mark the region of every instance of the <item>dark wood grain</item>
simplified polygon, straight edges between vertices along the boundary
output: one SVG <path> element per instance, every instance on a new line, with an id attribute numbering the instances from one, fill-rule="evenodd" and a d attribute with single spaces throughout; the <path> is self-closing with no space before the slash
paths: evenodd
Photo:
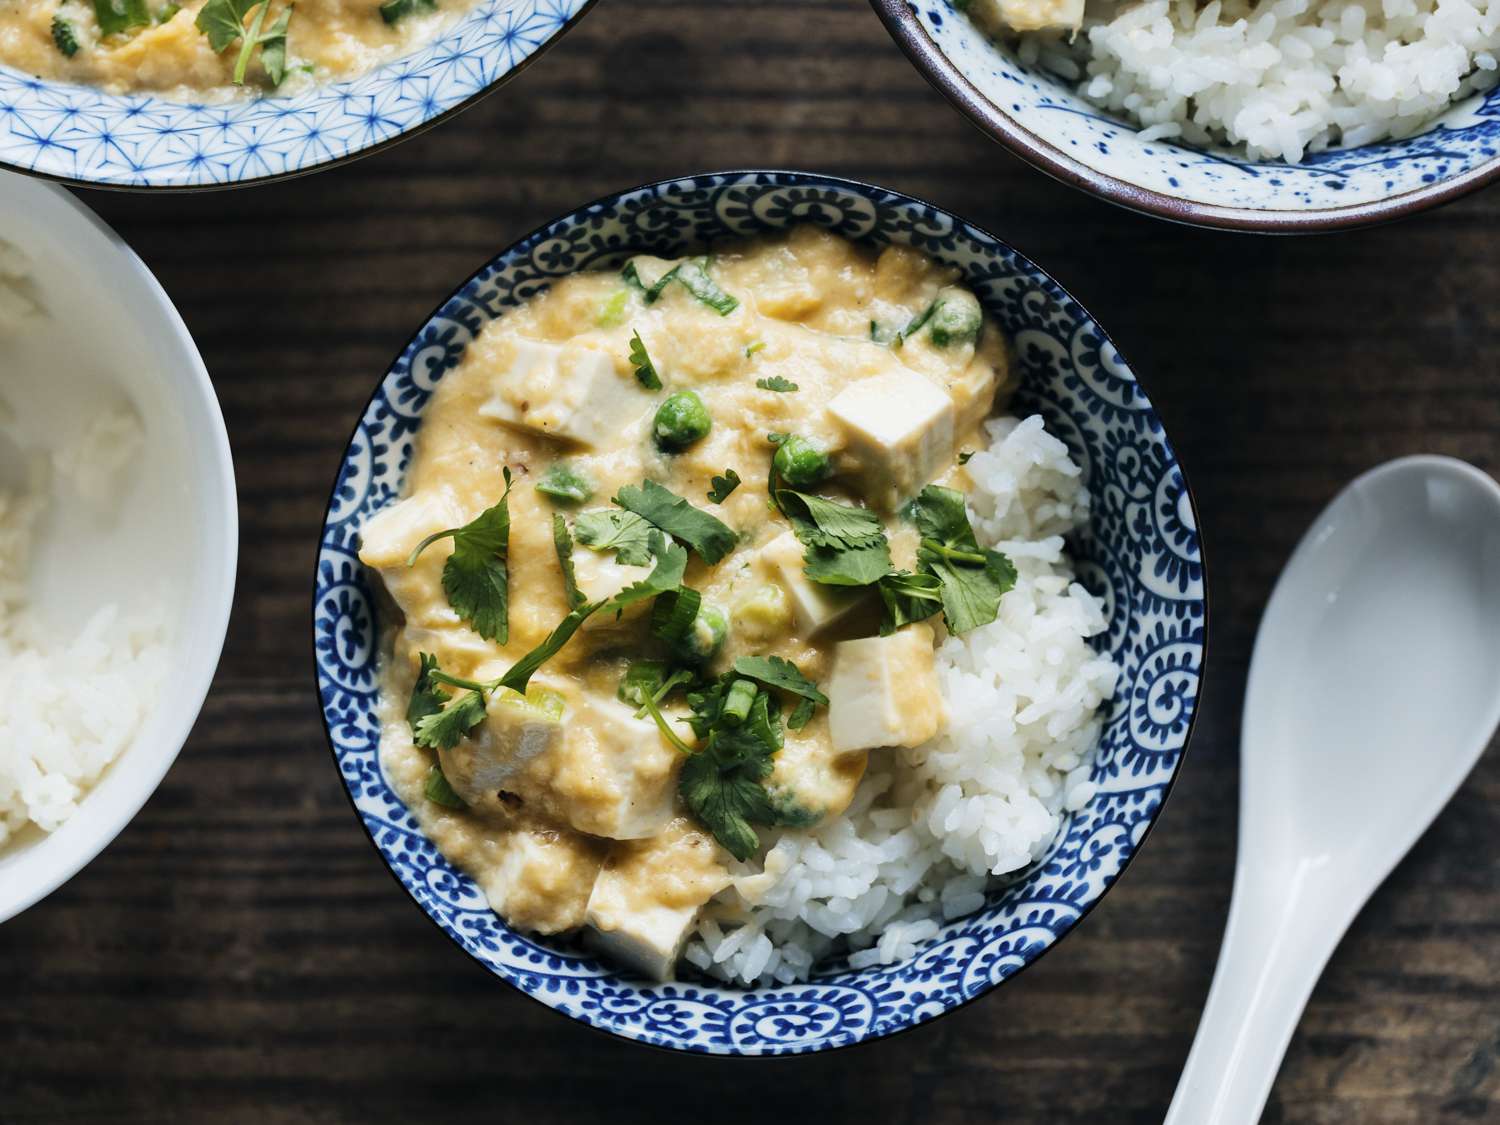
<path id="1" fill-rule="evenodd" d="M 722 1123 L 823 1119 L 868 1122 L 1158 1123 L 1167 1105 L 1208 987 L 1228 899 L 1234 847 L 1239 706 L 1257 616 L 1286 554 L 1316 511 L 1347 479 L 1382 459 L 1417 451 L 1447 452 L 1500 472 L 1500 258 L 1495 252 L 1500 193 L 1491 191 L 1396 227 L 1303 241 L 1209 234 L 1132 216 L 1055 185 L 986 141 L 923 84 L 861 0 L 603 0 L 579 28 L 505 90 L 435 131 L 342 169 L 253 191 L 179 197 L 84 195 L 134 245 L 175 298 L 216 379 L 236 457 L 243 529 L 238 599 L 217 686 L 193 737 L 157 795 L 107 853 L 48 900 L 0 929 L 0 1120 L 159 1122 L 661 1121 L 683 1115 Z M 359 408 L 407 335 L 470 270 L 534 225 L 601 193 L 658 177 L 744 165 L 801 167 L 875 181 L 933 199 L 999 233 L 1044 264 L 1098 316 L 1144 378 L 1190 473 L 1203 513 L 1213 605 L 1210 669 L 1199 734 L 1179 786 L 1138 863 L 1076 932 L 1033 968 L 962 1012 L 888 1042 L 809 1060 L 754 1064 L 677 1057 L 615 1042 L 556 1016 L 492 981 L 405 901 L 350 813 L 325 745 L 311 682 L 310 585 L 317 531 L 340 453 Z M 1500 757 L 1493 752 L 1364 912 L 1333 958 L 1294 1041 L 1264 1120 L 1309 1125 L 1500 1121 Z"/>

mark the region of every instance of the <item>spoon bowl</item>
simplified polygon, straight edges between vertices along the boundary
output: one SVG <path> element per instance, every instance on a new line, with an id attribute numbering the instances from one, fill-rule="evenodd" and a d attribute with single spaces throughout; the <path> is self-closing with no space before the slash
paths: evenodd
<path id="1" fill-rule="evenodd" d="M 1257 1121 L 1295 1025 L 1324 964 L 1358 910 L 1446 804 L 1487 746 L 1500 719 L 1500 488 L 1488 475 L 1451 458 L 1424 456 L 1395 460 L 1364 474 L 1341 492 L 1306 533 L 1272 593 L 1255 644 L 1243 719 L 1239 860 L 1224 944 L 1206 1009 L 1166 1125 L 1230 1125 Z"/>

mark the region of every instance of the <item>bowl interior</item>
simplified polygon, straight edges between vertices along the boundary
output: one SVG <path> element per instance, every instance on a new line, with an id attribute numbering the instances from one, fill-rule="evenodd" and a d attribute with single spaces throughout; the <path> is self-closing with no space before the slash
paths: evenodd
<path id="1" fill-rule="evenodd" d="M 662 1046 L 731 1054 L 799 1053 L 852 1043 L 915 1025 L 986 990 L 1040 955 L 1103 894 L 1144 836 L 1177 770 L 1194 713 L 1205 638 L 1204 586 L 1193 502 L 1155 414 L 1122 358 L 1084 310 L 1035 266 L 996 239 L 926 204 L 880 189 L 798 173 L 727 173 L 650 185 L 592 205 L 529 236 L 484 267 L 421 328 L 378 387 L 351 440 L 327 515 L 316 582 L 314 627 L 319 688 L 334 754 L 357 811 L 394 874 L 438 925 L 483 965 L 537 999 L 601 1029 Z M 630 977 L 573 946 L 513 933 L 491 912 L 472 880 L 449 865 L 424 838 L 381 774 L 374 713 L 380 622 L 356 553 L 358 525 L 399 493 L 426 401 L 483 325 L 562 275 L 616 264 L 633 251 L 672 255 L 691 245 L 778 229 L 808 221 L 872 245 L 902 242 L 957 266 L 1017 345 L 1025 381 L 1015 409 L 1041 412 L 1084 469 L 1095 503 L 1096 521 L 1074 546 L 1083 581 L 1105 597 L 1110 628 L 1099 640 L 1124 669 L 1093 773 L 1100 793 L 1070 820 L 1049 856 L 1026 876 L 991 894 L 983 911 L 951 923 L 912 962 L 857 972 L 838 962 L 808 984 L 739 991 L 696 980 L 658 985 Z"/>
<path id="2" fill-rule="evenodd" d="M 91 87 L 47 82 L 0 65 L 0 165 L 82 184 L 180 188 L 254 182 L 307 171 L 371 151 L 453 112 L 512 74 L 563 32 L 594 0 L 482 0 L 431 44 L 354 79 L 320 85 L 294 96 L 235 100 L 210 104 L 179 104 L 147 94 L 113 95 Z"/>
<path id="3" fill-rule="evenodd" d="M 44 319 L 4 345 L 10 361 L 0 393 L 15 417 L 5 455 L 8 485 L 28 454 L 45 454 L 72 439 L 103 409 L 128 403 L 141 420 L 146 440 L 120 484 L 120 502 L 108 512 L 56 502 L 39 527 L 27 592 L 34 610 L 63 636 L 71 637 L 102 603 L 116 602 L 127 612 L 149 600 L 167 606 L 171 687 L 136 738 L 84 799 L 77 813 L 52 835 L 30 834 L 0 850 L 0 921 L 52 889 L 105 846 L 146 800 L 176 755 L 198 713 L 222 645 L 233 586 L 238 534 L 233 475 L 224 426 L 199 356 L 178 316 L 143 264 L 85 208 L 60 188 L 0 172 L 0 237 L 28 255 Z"/>
<path id="4" fill-rule="evenodd" d="M 990 134 L 1010 141 L 1028 160 L 1089 190 L 1100 191 L 1119 202 L 1191 221 L 1210 221 L 1213 217 L 1172 208 L 1174 200 L 1217 208 L 1291 214 L 1355 208 L 1482 174 L 1495 164 L 1500 138 L 1500 89 L 1456 103 L 1419 135 L 1404 139 L 1311 154 L 1300 163 L 1254 162 L 1225 149 L 1202 151 L 1168 141 L 1140 141 L 1136 128 L 1112 117 L 1073 92 L 1074 83 L 1040 68 L 1023 65 L 1009 48 L 993 42 L 947 0 L 876 0 L 877 7 L 920 67 Z M 1163 198 L 1141 199 L 1140 189 Z M 1099 176 L 1118 182 L 1102 186 Z"/>

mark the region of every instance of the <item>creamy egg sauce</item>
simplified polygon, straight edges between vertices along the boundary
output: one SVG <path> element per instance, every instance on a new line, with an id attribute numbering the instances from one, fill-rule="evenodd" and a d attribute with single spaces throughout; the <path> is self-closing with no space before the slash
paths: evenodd
<path id="1" fill-rule="evenodd" d="M 726 850 L 724 827 L 686 801 L 685 754 L 643 709 L 620 699 L 621 679 L 643 658 L 684 669 L 696 682 L 661 698 L 662 719 L 694 750 L 689 696 L 748 658 L 783 657 L 827 700 L 793 730 L 796 696 L 754 679 L 784 743 L 772 756 L 760 826 L 807 827 L 843 812 L 875 747 L 919 744 L 940 731 L 944 716 L 932 656 L 945 631 L 942 615 L 893 627 L 876 586 L 840 587 L 809 580 L 797 530 L 768 494 L 776 436 L 797 435 L 815 465 L 804 491 L 878 516 L 895 570 L 919 570 L 909 500 L 931 483 L 963 490 L 962 451 L 979 448 L 979 425 L 1012 389 L 1006 342 L 951 271 L 904 247 L 873 252 L 812 227 L 681 262 L 634 258 L 626 270 L 576 274 L 488 325 L 438 387 L 426 411 L 403 498 L 364 525 L 361 558 L 378 573 L 398 613 L 383 671 L 382 763 L 395 789 L 444 856 L 474 876 L 496 911 L 516 928 L 545 933 L 581 930 L 617 957 L 648 974 L 668 977 L 700 907 L 739 876 L 754 872 Z M 611 499 L 650 480 L 728 526 L 733 546 L 715 562 L 690 547 L 682 583 L 702 598 L 688 637 L 663 646 L 650 598 L 593 613 L 529 681 L 524 696 L 503 687 L 489 692 L 481 718 L 450 746 L 419 745 L 407 716 L 423 653 L 455 679 L 493 682 L 546 639 L 572 609 L 553 526 L 558 512 L 574 532 L 570 559 L 582 599 L 603 602 L 651 574 L 658 557 L 626 566 L 619 552 L 579 542 L 597 512 L 623 512 Z M 508 640 L 484 640 L 444 591 L 444 572 L 457 540 L 441 537 L 407 561 L 427 536 L 471 522 L 502 497 L 507 468 L 514 479 L 508 498 Z M 663 404 L 685 390 L 695 394 L 709 428 L 687 426 Z M 696 269 L 734 308 L 682 279 Z M 662 387 L 643 386 L 642 350 Z M 465 689 L 444 685 L 450 708 Z M 728 469 L 740 482 L 724 497 Z"/>
<path id="2" fill-rule="evenodd" d="M 151 91 L 176 101 L 217 101 L 257 93 L 293 94 L 316 83 L 353 77 L 429 42 L 473 5 L 470 0 L 279 0 L 255 6 L 248 0 L 35 0 L 0 0 L 0 64 L 45 79 L 97 86 L 113 93 Z M 235 36 L 234 21 L 244 30 Z"/>

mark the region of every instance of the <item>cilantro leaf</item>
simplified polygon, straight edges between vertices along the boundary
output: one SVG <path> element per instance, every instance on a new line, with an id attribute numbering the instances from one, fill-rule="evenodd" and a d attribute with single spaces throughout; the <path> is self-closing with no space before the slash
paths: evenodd
<path id="1" fill-rule="evenodd" d="M 95 0 L 93 4 L 100 35 L 104 37 L 124 32 L 134 28 L 148 26 L 151 21 L 144 0 Z M 215 47 L 216 51 L 223 48 Z"/>
<path id="2" fill-rule="evenodd" d="M 558 624 L 543 642 L 522 657 L 506 673 L 493 683 L 493 687 L 507 687 L 524 695 L 531 676 L 545 663 L 559 652 L 582 624 L 606 603 L 594 602 L 578 605 Z"/>
<path id="3" fill-rule="evenodd" d="M 711 279 L 707 269 L 710 259 L 705 257 L 684 262 L 672 273 L 672 278 L 684 286 L 696 299 L 712 308 L 723 316 L 731 314 L 740 304 L 737 298 L 727 294 Z"/>
<path id="4" fill-rule="evenodd" d="M 453 789 L 443 772 L 440 764 L 434 764 L 429 770 L 424 782 L 423 792 L 427 799 L 442 806 L 459 809 L 468 807 L 466 803 Z"/>
<path id="5" fill-rule="evenodd" d="M 293 11 L 293 5 L 288 4 L 279 17 L 258 41 L 261 47 L 261 64 L 274 87 L 279 87 L 285 77 L 287 68 L 286 51 L 288 25 Z"/>
<path id="6" fill-rule="evenodd" d="M 691 504 L 664 487 L 649 479 L 640 486 L 624 486 L 614 499 L 614 503 L 644 519 L 685 544 L 711 565 L 719 562 L 735 546 L 736 533 L 721 521 Z"/>
<path id="7" fill-rule="evenodd" d="M 456 697 L 441 710 L 421 717 L 415 727 L 415 741 L 417 745 L 434 749 L 451 749 L 485 718 L 486 709 L 484 692 L 478 690 L 470 690 Z"/>
<path id="8" fill-rule="evenodd" d="M 506 488 L 499 502 L 462 527 L 437 532 L 424 539 L 408 557 L 408 566 L 413 566 L 426 547 L 445 537 L 453 537 L 453 551 L 443 567 L 442 584 L 451 606 L 481 637 L 503 644 L 508 641 L 508 540 L 510 525 L 508 498 L 511 486 L 511 475 L 508 468 L 503 471 Z"/>
<path id="9" fill-rule="evenodd" d="M 643 599 L 678 589 L 682 583 L 688 558 L 686 550 L 666 537 L 661 531 L 653 529 L 650 547 L 657 564 L 650 574 L 619 592 L 608 604 L 619 612 L 625 607 Z"/>
<path id="10" fill-rule="evenodd" d="M 679 792 L 687 809 L 735 859 L 745 861 L 759 848 L 759 838 L 753 824 L 776 824 L 777 814 L 762 782 L 772 771 L 773 748 L 756 736 L 751 723 L 740 730 L 717 732 L 708 745 L 685 760 L 679 779 Z"/>
<path id="11" fill-rule="evenodd" d="M 629 361 L 634 367 L 634 374 L 640 385 L 649 390 L 662 390 L 662 383 L 639 332 L 633 334 L 629 355 Z"/>
<path id="12" fill-rule="evenodd" d="M 392 25 L 409 16 L 438 10 L 437 5 L 433 0 L 389 0 L 380 6 L 380 13 L 386 24 Z"/>
<path id="13" fill-rule="evenodd" d="M 73 24 L 58 13 L 53 18 L 51 25 L 51 36 L 55 47 L 63 56 L 71 58 L 76 54 L 79 48 L 76 30 Z"/>
<path id="14" fill-rule="evenodd" d="M 800 389 L 798 384 L 779 376 L 773 376 L 765 378 L 758 378 L 755 385 L 761 389 L 784 393 L 795 392 Z"/>
<path id="15" fill-rule="evenodd" d="M 816 706 L 815 701 L 809 698 L 802 698 L 787 720 L 788 728 L 794 730 L 801 730 L 812 719 Z"/>
<path id="16" fill-rule="evenodd" d="M 892 570 L 889 548 L 879 516 L 869 510 L 786 489 L 777 489 L 774 494 L 779 505 L 791 521 L 796 535 L 804 543 L 804 573 L 811 580 L 827 585 L 864 586 L 874 582 Z"/>
<path id="17" fill-rule="evenodd" d="M 652 607 L 651 634 L 673 651 L 679 651 L 686 646 L 687 641 L 693 630 L 702 601 L 700 592 L 689 587 L 681 587 L 660 593 Z"/>
<path id="18" fill-rule="evenodd" d="M 559 512 L 553 514 L 553 539 L 562 574 L 566 596 L 570 609 L 576 608 L 587 600 L 578 587 L 574 563 L 572 558 L 573 542 L 564 516 Z"/>
<path id="19" fill-rule="evenodd" d="M 1014 564 L 1002 553 L 979 546 L 968 518 L 962 492 L 930 484 L 913 500 L 913 515 L 922 538 L 917 553 L 918 571 L 937 578 L 944 616 L 950 632 L 958 635 L 996 620 L 1002 596 L 1014 586 L 1017 576 Z"/>
<path id="20" fill-rule="evenodd" d="M 974 451 L 970 450 L 961 451 L 957 458 L 957 463 L 961 466 L 967 465 L 969 461 L 974 455 Z"/>
<path id="21" fill-rule="evenodd" d="M 711 478 L 711 488 L 706 495 L 711 502 L 721 505 L 728 497 L 741 483 L 741 479 L 733 468 L 728 468 L 722 476 L 716 475 Z"/>
<path id="22" fill-rule="evenodd" d="M 427 653 L 419 653 L 419 673 L 412 690 L 405 716 L 415 735 L 419 721 L 427 716 L 441 712 L 448 696 L 431 677 L 439 669 L 436 657 Z"/>
<path id="23" fill-rule="evenodd" d="M 655 696 L 667 681 L 670 669 L 666 662 L 657 660 L 636 660 L 628 665 L 617 689 L 617 697 L 620 701 L 639 708 L 643 706 L 646 699 Z"/>
<path id="24" fill-rule="evenodd" d="M 886 609 L 881 626 L 881 635 L 888 635 L 907 624 L 926 619 L 942 609 L 941 581 L 935 574 L 927 573 L 916 574 L 905 571 L 896 571 L 882 577 L 876 585 Z"/>
<path id="25" fill-rule="evenodd" d="M 208 38 L 211 49 L 215 52 L 221 52 L 245 34 L 244 21 L 249 12 L 261 0 L 207 0 L 195 19 L 195 27 Z M 123 2 L 123 0 L 96 0 L 96 11 L 103 5 Z M 101 18 L 101 32 L 104 26 Z"/>
<path id="26" fill-rule="evenodd" d="M 624 565 L 644 566 L 651 563 L 650 539 L 653 529 L 652 525 L 640 516 L 629 511 L 597 510 L 580 514 L 575 521 L 574 531 L 580 543 L 597 551 L 616 549 L 618 562 Z"/>
<path id="27" fill-rule="evenodd" d="M 733 670 L 738 676 L 746 677 L 822 705 L 827 705 L 828 699 L 817 687 L 815 683 L 804 675 L 793 661 L 776 656 L 742 656 L 733 663 Z"/>

